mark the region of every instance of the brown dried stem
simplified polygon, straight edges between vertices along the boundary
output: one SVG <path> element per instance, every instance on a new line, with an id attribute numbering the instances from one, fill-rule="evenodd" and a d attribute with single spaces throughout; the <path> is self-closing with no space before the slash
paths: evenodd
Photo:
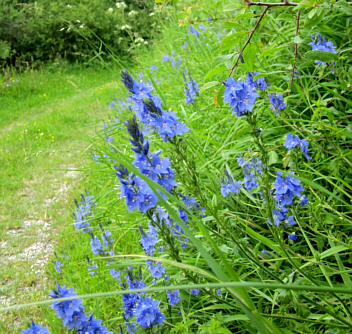
<path id="1" fill-rule="evenodd" d="M 249 7 L 252 6 L 259 6 L 274 7 L 291 6 L 298 6 L 299 4 L 300 3 L 290 2 L 286 1 L 281 3 L 272 3 L 258 2 L 254 2 L 247 0 L 245 0 Z"/>
<path id="2" fill-rule="evenodd" d="M 291 93 L 293 83 L 295 74 L 297 58 L 298 56 L 298 43 L 295 43 L 295 54 L 294 63 L 292 69 L 292 75 L 290 83 L 288 95 Z M 296 33 L 296 37 L 300 36 L 299 35 L 299 30 L 300 18 L 301 12 L 299 9 L 297 15 Z"/>
<path id="3" fill-rule="evenodd" d="M 255 26 L 251 32 L 246 42 L 238 54 L 238 56 L 234 65 L 230 70 L 230 72 L 228 76 L 228 78 L 231 77 L 232 74 L 235 68 L 238 64 L 239 60 L 240 60 L 245 49 L 247 47 L 251 40 L 261 21 L 265 15 L 269 8 L 269 6 L 267 6 L 262 13 L 257 21 Z"/>

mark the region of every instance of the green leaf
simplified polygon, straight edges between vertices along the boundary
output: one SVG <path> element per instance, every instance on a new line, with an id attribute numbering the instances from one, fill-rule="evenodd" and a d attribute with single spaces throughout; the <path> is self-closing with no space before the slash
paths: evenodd
<path id="1" fill-rule="evenodd" d="M 336 61 L 338 58 L 337 54 L 333 53 L 334 52 L 329 52 L 317 50 L 313 51 L 310 51 L 306 52 L 304 57 L 307 59 L 316 60 L 318 60 L 326 62 Z"/>
<path id="2" fill-rule="evenodd" d="M 223 51 L 228 50 L 230 49 L 241 41 L 241 37 L 246 36 L 249 34 L 245 31 L 240 31 L 235 33 L 234 33 L 227 36 L 223 39 L 220 46 Z"/>
<path id="3" fill-rule="evenodd" d="M 246 48 L 243 53 L 244 62 L 243 67 L 248 71 L 253 72 L 255 69 L 256 56 L 257 48 L 255 44 L 249 44 Z"/>
<path id="4" fill-rule="evenodd" d="M 234 21 L 239 21 L 243 19 L 254 17 L 255 15 L 254 13 L 250 12 L 247 11 L 247 12 L 236 15 L 236 18 L 235 16 Z"/>
<path id="5" fill-rule="evenodd" d="M 311 19 L 312 19 L 317 12 L 317 8 L 313 8 L 308 14 L 308 18 Z"/>
<path id="6" fill-rule="evenodd" d="M 349 249 L 348 247 L 341 245 L 337 245 L 339 246 L 335 246 L 327 250 L 320 254 L 320 259 L 324 259 L 325 258 L 336 254 L 345 250 Z"/>
<path id="7" fill-rule="evenodd" d="M 279 158 L 277 153 L 275 151 L 271 151 L 268 153 L 269 159 L 268 164 L 271 165 L 275 164 L 279 162 Z"/>
<path id="8" fill-rule="evenodd" d="M 225 65 L 221 65 L 214 68 L 207 73 L 204 79 L 206 81 L 218 74 L 225 72 L 227 73 L 228 71 L 227 67 L 223 66 Z"/>
<path id="9" fill-rule="evenodd" d="M 212 82 L 208 82 L 203 85 L 201 89 L 201 92 L 203 92 L 211 88 L 220 84 L 220 82 L 218 81 L 210 81 Z"/>
<path id="10" fill-rule="evenodd" d="M 225 85 L 222 85 L 217 95 L 217 102 L 220 107 L 223 106 L 224 102 L 223 100 L 224 96 Z"/>
<path id="11" fill-rule="evenodd" d="M 234 2 L 224 7 L 223 10 L 225 12 L 232 12 L 237 10 L 241 8 L 246 8 L 246 4 L 241 2 L 242 1 L 237 1 L 239 2 Z"/>

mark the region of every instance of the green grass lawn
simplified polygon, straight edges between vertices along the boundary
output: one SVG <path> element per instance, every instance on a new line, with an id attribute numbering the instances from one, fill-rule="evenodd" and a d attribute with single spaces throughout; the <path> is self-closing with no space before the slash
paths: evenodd
<path id="1" fill-rule="evenodd" d="M 85 150 L 91 144 L 87 139 L 102 127 L 102 120 L 109 117 L 109 104 L 116 93 L 119 70 L 113 66 L 106 68 L 83 68 L 75 66 L 64 66 L 54 70 L 47 68 L 15 75 L 10 79 L 4 76 L 1 81 L 0 100 L 0 221 L 0 262 L 0 300 L 1 306 L 41 299 L 47 288 L 46 264 L 54 258 L 53 253 L 56 243 L 65 226 L 72 223 L 73 197 L 83 190 L 81 184 L 82 174 L 81 170 L 86 164 L 88 154 Z M 25 313 L 7 314 L 4 322 L 0 321 L 0 332 L 11 329 L 23 328 L 24 323 L 38 312 L 28 309 Z"/>

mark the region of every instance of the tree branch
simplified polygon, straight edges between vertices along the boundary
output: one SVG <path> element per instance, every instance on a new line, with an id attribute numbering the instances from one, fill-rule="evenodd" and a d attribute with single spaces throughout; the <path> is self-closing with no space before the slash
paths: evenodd
<path id="1" fill-rule="evenodd" d="M 273 7 L 290 6 L 298 6 L 299 4 L 300 3 L 291 2 L 287 2 L 287 1 L 280 3 L 273 3 L 257 2 L 253 2 L 249 0 L 245 0 L 250 8 L 250 6 L 260 6 Z"/>
<path id="2" fill-rule="evenodd" d="M 260 16 L 255 26 L 251 32 L 246 42 L 238 54 L 238 56 L 234 65 L 230 70 L 230 72 L 228 76 L 228 78 L 231 77 L 232 74 L 239 61 L 242 57 L 242 55 L 245 49 L 250 42 L 253 36 L 253 35 L 259 26 L 259 25 L 261 21 L 265 15 L 269 8 L 269 6 L 266 6 L 266 7 Z"/>
<path id="3" fill-rule="evenodd" d="M 289 91 L 288 96 L 291 92 L 293 83 L 295 74 L 296 67 L 296 63 L 298 55 L 298 43 L 295 43 L 295 54 L 294 63 L 292 69 L 292 75 L 289 87 Z M 296 33 L 296 37 L 300 36 L 299 35 L 299 30 L 300 18 L 301 12 L 299 9 L 297 15 Z"/>

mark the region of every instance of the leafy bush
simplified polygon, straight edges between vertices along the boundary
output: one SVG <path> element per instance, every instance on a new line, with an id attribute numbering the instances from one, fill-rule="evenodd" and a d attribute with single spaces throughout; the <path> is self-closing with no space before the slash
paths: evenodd
<path id="1" fill-rule="evenodd" d="M 153 0 L 135 0 L 118 2 L 109 0 L 94 1 L 88 0 L 57 1 L 43 0 L 26 2 L 5 0 L 0 9 L 0 58 L 6 58 L 8 62 L 17 63 L 53 60 L 59 57 L 64 57 L 71 60 L 87 61 L 94 57 L 106 58 L 113 56 L 117 58 L 125 57 L 132 48 L 142 44 L 146 44 L 157 30 L 158 16 L 158 8 L 154 6 Z"/>

